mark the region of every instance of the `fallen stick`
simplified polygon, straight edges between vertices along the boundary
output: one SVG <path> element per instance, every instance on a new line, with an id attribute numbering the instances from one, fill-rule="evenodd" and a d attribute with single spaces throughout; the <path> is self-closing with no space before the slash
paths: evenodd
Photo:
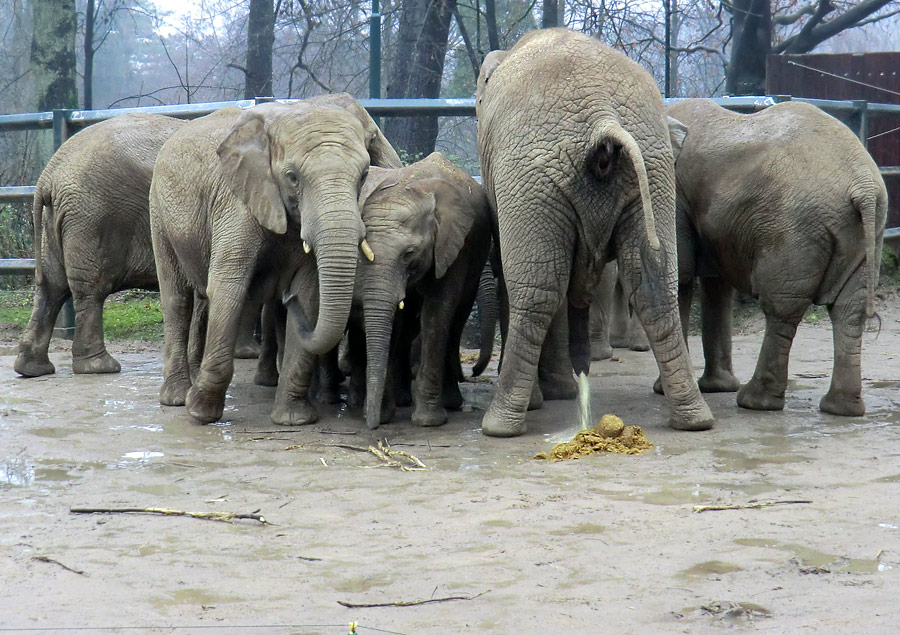
<path id="1" fill-rule="evenodd" d="M 77 514 L 87 514 L 102 513 L 106 514 L 123 513 L 139 513 L 172 516 L 180 516 L 231 523 L 235 520 L 241 519 L 254 520 L 262 524 L 270 524 L 263 516 L 259 514 L 259 510 L 249 513 L 217 512 L 192 512 L 180 510 L 161 508 L 71 508 L 69 512 Z"/>
<path id="2" fill-rule="evenodd" d="M 472 596 L 453 596 L 414 601 L 402 601 L 382 603 L 353 603 L 341 601 L 336 601 L 341 605 L 348 608 L 370 608 L 393 607 L 406 607 L 460 600 L 473 600 L 491 591 L 487 590 Z"/>
<path id="3" fill-rule="evenodd" d="M 754 509 L 767 507 L 777 505 L 800 504 L 811 504 L 813 500 L 786 500 L 782 501 L 765 501 L 745 504 L 725 505 L 693 506 L 693 512 L 698 513 L 709 511 L 736 510 L 743 509 Z"/>
<path id="4" fill-rule="evenodd" d="M 83 570 L 79 570 L 68 566 L 61 562 L 52 558 L 45 556 L 33 556 L 32 559 L 37 561 L 54 564 L 58 565 L 64 569 L 77 574 L 85 576 L 87 575 Z"/>

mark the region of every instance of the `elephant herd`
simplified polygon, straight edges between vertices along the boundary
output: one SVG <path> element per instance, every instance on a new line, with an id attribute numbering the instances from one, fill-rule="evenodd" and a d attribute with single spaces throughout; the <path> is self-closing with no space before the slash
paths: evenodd
<path id="1" fill-rule="evenodd" d="M 654 389 L 668 397 L 672 428 L 708 430 L 715 421 L 700 391 L 736 391 L 739 406 L 765 410 L 783 409 L 789 350 L 798 324 L 810 303 L 827 306 L 834 328 L 834 373 L 819 408 L 838 415 L 862 415 L 860 349 L 863 324 L 873 313 L 888 198 L 878 168 L 850 129 L 812 106 L 788 102 L 748 115 L 734 114 L 705 99 L 682 100 L 666 108 L 655 81 L 641 66 L 595 40 L 561 28 L 528 32 L 509 50 L 488 54 L 477 81 L 476 106 L 482 185 L 437 153 L 405 167 L 370 115 L 349 95 L 329 95 L 291 103 L 265 103 L 249 109 L 226 108 L 189 122 L 144 113 L 120 116 L 77 133 L 52 157 L 37 183 L 34 206 L 36 264 L 34 310 L 20 344 L 14 370 L 28 377 L 54 372 L 46 351 L 56 314 L 69 295 L 75 304 L 74 373 L 117 372 L 120 367 L 103 346 L 102 307 L 107 294 L 127 287 L 159 288 L 164 317 L 164 357 L 160 403 L 184 407 L 203 424 L 221 418 L 235 358 L 246 345 L 246 334 L 262 308 L 262 344 L 256 382 L 277 386 L 272 420 L 293 426 L 317 420 L 314 400 L 333 401 L 343 374 L 349 376 L 348 400 L 373 428 L 390 419 L 397 405 L 412 404 L 412 423 L 430 427 L 447 421 L 446 408 L 460 407 L 458 352 L 461 334 L 489 260 L 498 279 L 504 341 L 499 377 L 481 429 L 490 436 L 524 434 L 527 410 L 577 393 L 573 373 L 588 373 L 591 359 L 604 356 L 614 293 L 634 346 L 651 348 L 660 369 Z M 758 297 L 767 323 L 754 377 L 741 387 L 731 364 L 731 309 L 733 289 Z M 700 291 L 705 368 L 698 382 L 687 351 L 685 330 L 696 280 Z"/>

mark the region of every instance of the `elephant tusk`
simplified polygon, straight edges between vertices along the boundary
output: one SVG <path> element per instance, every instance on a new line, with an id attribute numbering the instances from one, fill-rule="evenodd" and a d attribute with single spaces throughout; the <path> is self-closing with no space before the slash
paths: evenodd
<path id="1" fill-rule="evenodd" d="M 399 310 L 403 310 L 405 305 L 403 300 L 401 300 L 398 305 Z"/>
<path id="2" fill-rule="evenodd" d="M 364 238 L 360 244 L 360 248 L 362 252 L 370 262 L 374 262 L 374 254 L 371 248 Z"/>
<path id="3" fill-rule="evenodd" d="M 307 241 L 303 241 L 303 248 L 305 253 L 308 254 L 311 252 L 311 248 L 308 242 Z"/>

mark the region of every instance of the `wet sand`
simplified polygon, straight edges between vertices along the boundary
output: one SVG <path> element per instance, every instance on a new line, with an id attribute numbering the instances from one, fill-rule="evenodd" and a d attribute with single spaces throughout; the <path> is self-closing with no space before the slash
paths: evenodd
<path id="1" fill-rule="evenodd" d="M 0 625 L 52 632 L 53 627 L 141 627 L 143 632 L 192 632 L 171 627 L 201 626 L 224 632 L 285 633 L 346 634 L 349 621 L 359 621 L 358 633 L 605 633 L 704 632 L 732 627 L 776 632 L 891 633 L 900 629 L 900 393 L 900 323 L 888 317 L 879 336 L 865 335 L 863 372 L 868 415 L 853 420 L 822 414 L 816 406 L 829 385 L 832 343 L 829 327 L 802 325 L 793 350 L 786 410 L 774 414 L 740 410 L 731 393 L 706 396 L 719 423 L 711 432 L 679 432 L 666 428 L 667 402 L 649 389 L 656 372 L 651 354 L 617 350 L 620 361 L 594 362 L 591 375 L 593 418 L 610 411 L 643 428 L 656 447 L 641 456 L 607 455 L 554 464 L 530 459 L 576 431 L 577 402 L 552 402 L 529 416 L 529 433 L 514 439 L 484 438 L 478 427 L 492 384 L 468 382 L 463 389 L 470 403 L 441 429 L 416 429 L 403 409 L 395 422 L 369 433 L 360 414 L 325 406 L 319 424 L 297 428 L 275 427 L 267 416 L 275 390 L 252 385 L 254 361 L 238 360 L 223 423 L 200 427 L 180 408 L 161 408 L 157 400 L 162 361 L 158 346 L 111 345 L 124 370 L 115 376 L 73 376 L 68 352 L 52 353 L 57 375 L 22 380 L 13 373 L 14 341 L 0 342 Z M 197 512 L 260 512 L 270 525 L 133 514 L 75 515 L 71 507 L 158 507 Z M 366 447 L 381 438 L 421 459 L 428 470 L 409 472 L 383 467 L 375 456 L 339 446 Z M 762 334 L 735 338 L 735 371 L 744 382 L 751 376 Z M 795 500 L 812 503 L 696 513 L 693 506 Z M 459 596 L 470 598 L 412 606 L 347 608 L 337 603 L 397 603 Z M 691 338 L 694 364 L 702 366 L 699 338 Z"/>

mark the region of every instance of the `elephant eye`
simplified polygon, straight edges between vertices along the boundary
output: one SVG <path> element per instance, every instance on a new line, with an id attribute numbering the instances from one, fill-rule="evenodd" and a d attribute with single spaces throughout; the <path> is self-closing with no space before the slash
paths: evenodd
<path id="1" fill-rule="evenodd" d="M 284 176 L 291 185 L 296 185 L 299 179 L 297 174 L 293 169 L 289 169 L 284 172 Z"/>

